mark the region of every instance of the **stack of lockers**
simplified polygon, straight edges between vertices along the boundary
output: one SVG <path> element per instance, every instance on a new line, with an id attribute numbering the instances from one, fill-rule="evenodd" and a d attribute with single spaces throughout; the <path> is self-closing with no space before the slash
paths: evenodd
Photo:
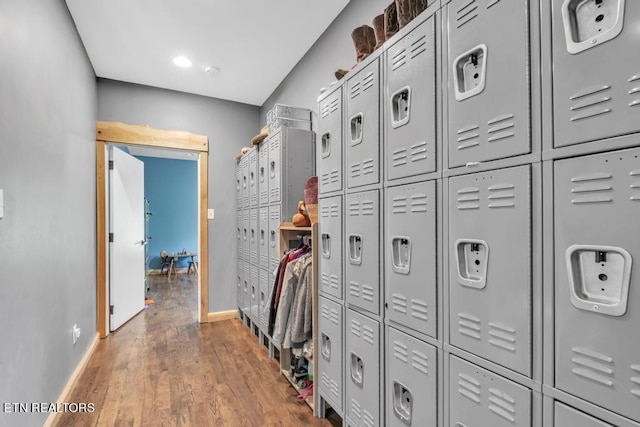
<path id="1" fill-rule="evenodd" d="M 317 154 L 320 224 L 318 389 L 323 410 L 329 404 L 350 426 L 392 425 L 433 426 L 607 426 L 640 427 L 640 339 L 633 331 L 640 328 L 638 266 L 631 263 L 640 253 L 640 138 L 640 62 L 630 53 L 640 42 L 640 5 L 623 0 L 483 1 L 439 0 L 320 97 Z"/>
<path id="2" fill-rule="evenodd" d="M 267 301 L 274 283 L 273 273 L 277 268 L 280 260 L 278 227 L 281 221 L 288 219 L 297 211 L 297 202 L 304 199 L 304 188 L 306 179 L 314 174 L 315 137 L 311 131 L 283 127 L 276 129 L 261 143 L 253 148 L 239 160 L 236 170 L 237 200 L 237 292 L 239 314 L 252 331 L 257 327 L 261 343 L 264 336 L 268 336 L 269 305 Z M 273 348 L 269 340 L 271 353 Z"/>

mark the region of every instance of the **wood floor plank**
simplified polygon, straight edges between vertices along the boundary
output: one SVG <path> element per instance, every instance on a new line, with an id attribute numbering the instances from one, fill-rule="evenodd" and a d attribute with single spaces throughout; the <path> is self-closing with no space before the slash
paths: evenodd
<path id="1" fill-rule="evenodd" d="M 280 373 L 278 360 L 268 358 L 268 348 L 259 344 L 257 336 L 236 319 L 201 325 L 197 321 L 197 290 L 194 276 L 179 274 L 168 281 L 166 276 L 151 276 L 149 296 L 156 303 L 143 311 L 105 339 L 101 340 L 70 397 L 70 402 L 92 402 L 95 406 L 95 413 L 64 413 L 58 419 L 57 426 L 139 426 L 143 427 L 172 426 L 198 427 L 203 426 L 247 427 L 256 426 L 319 426 L 342 425 L 337 417 L 326 420 L 316 419 L 307 405 L 296 402 L 296 392 Z"/>

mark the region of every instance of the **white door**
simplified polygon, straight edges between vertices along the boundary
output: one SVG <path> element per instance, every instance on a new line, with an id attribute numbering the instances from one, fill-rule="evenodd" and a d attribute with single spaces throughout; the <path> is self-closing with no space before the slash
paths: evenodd
<path id="1" fill-rule="evenodd" d="M 134 316 L 144 308 L 145 296 L 144 215 L 144 163 L 116 147 L 111 146 L 110 151 L 110 158 L 113 162 L 113 168 L 109 171 L 110 181 L 109 185 L 110 193 L 110 231 L 113 235 L 113 242 L 109 243 L 110 248 L 109 259 L 109 270 L 110 330 L 114 331 Z"/>

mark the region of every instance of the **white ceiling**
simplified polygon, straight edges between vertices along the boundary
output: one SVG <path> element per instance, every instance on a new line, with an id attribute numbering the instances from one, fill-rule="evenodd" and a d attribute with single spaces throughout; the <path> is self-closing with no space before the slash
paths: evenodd
<path id="1" fill-rule="evenodd" d="M 261 106 L 350 0 L 225 0 L 65 0 L 98 77 L 169 89 Z M 181 55 L 187 57 L 194 63 L 191 68 L 179 68 L 172 63 L 173 58 Z M 217 71 L 206 72 L 205 67 L 215 67 Z"/>

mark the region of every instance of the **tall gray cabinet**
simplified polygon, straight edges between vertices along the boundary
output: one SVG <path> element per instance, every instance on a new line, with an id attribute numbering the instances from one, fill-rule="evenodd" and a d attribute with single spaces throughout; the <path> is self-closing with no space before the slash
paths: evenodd
<path id="1" fill-rule="evenodd" d="M 640 247 L 640 62 L 632 52 L 640 43 L 640 3 L 627 0 L 436 0 L 420 15 L 318 98 L 318 139 L 316 157 L 319 180 L 319 258 L 318 381 L 322 414 L 330 406 L 347 426 L 550 427 L 604 426 L 640 427 L 640 275 L 638 264 Z"/>

